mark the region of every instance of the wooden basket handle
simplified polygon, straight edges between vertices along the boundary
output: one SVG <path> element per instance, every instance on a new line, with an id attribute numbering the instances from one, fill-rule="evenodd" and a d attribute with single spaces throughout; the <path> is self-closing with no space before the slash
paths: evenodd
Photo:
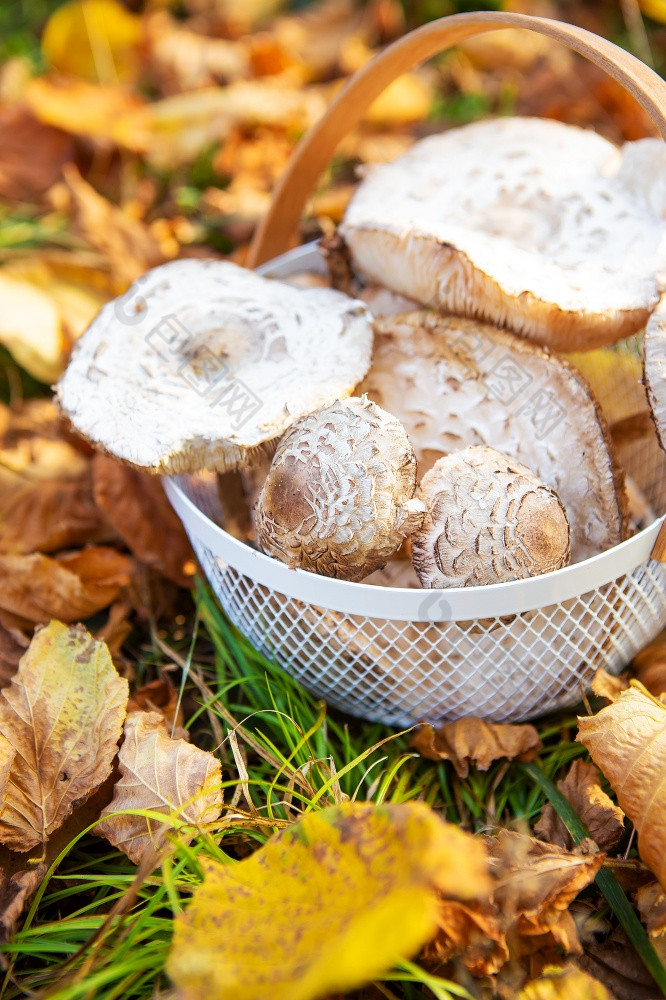
<path id="1" fill-rule="evenodd" d="M 652 70 L 632 55 L 609 41 L 577 26 L 541 17 L 499 12 L 480 12 L 448 16 L 429 23 L 407 34 L 389 46 L 351 77 L 320 119 L 299 144 L 274 193 L 270 209 L 256 232 L 249 251 L 247 267 L 256 267 L 280 254 L 290 247 L 308 197 L 339 143 L 362 119 L 367 108 L 393 80 L 427 59 L 473 35 L 506 28 L 525 28 L 553 38 L 579 53 L 608 73 L 636 98 L 656 125 L 662 137 L 666 141 L 666 83 Z"/>

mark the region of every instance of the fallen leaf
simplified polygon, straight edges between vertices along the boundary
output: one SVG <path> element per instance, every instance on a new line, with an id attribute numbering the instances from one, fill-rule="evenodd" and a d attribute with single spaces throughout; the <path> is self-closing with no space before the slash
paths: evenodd
<path id="1" fill-rule="evenodd" d="M 31 898 L 37 890 L 47 870 L 47 866 L 43 863 L 39 863 L 26 870 L 23 870 L 5 878 L 0 868 L 0 944 L 6 943 L 12 935 L 16 927 L 17 922 Z"/>
<path id="2" fill-rule="evenodd" d="M 629 679 L 626 674 L 617 676 L 609 674 L 605 669 L 600 667 L 596 670 L 591 683 L 591 688 L 594 694 L 605 699 L 610 702 L 614 702 L 618 698 L 622 691 L 626 690 L 629 685 Z"/>
<path id="3" fill-rule="evenodd" d="M 493 899 L 503 917 L 507 930 L 516 940 L 515 949 L 517 954 L 526 954 L 542 948 L 550 941 L 568 953 L 580 953 L 581 947 L 575 923 L 569 910 L 570 904 L 583 889 L 593 881 L 603 861 L 602 854 L 582 854 L 568 851 L 509 830 L 501 830 L 497 837 L 486 839 L 496 883 Z"/>
<path id="4" fill-rule="evenodd" d="M 300 822 L 273 836 L 266 845 L 238 864 L 205 863 L 205 880 L 195 891 L 187 910 L 175 919 L 173 947 L 166 968 L 182 1000 L 216 1000 L 233 995 L 250 1000 L 305 1000 L 356 987 L 387 971 L 399 958 L 412 956 L 437 930 L 438 888 L 447 895 L 469 898 L 486 893 L 490 885 L 482 843 L 452 825 L 446 824 L 423 803 L 373 805 L 351 802 L 305 815 Z"/>
<path id="5" fill-rule="evenodd" d="M 636 893 L 636 903 L 642 919 L 645 924 L 652 943 L 662 962 L 666 967 L 666 895 L 659 884 L 654 882 L 638 889 Z"/>
<path id="6" fill-rule="evenodd" d="M 591 717 L 579 718 L 577 740 L 585 746 L 616 792 L 619 804 L 637 829 L 639 855 L 662 885 L 666 886 L 666 786 L 666 707 L 634 683 L 613 703 Z"/>
<path id="7" fill-rule="evenodd" d="M 601 943 L 592 941 L 586 945 L 585 953 L 576 960 L 579 967 L 591 974 L 606 986 L 615 1000 L 660 1000 L 660 993 L 652 978 L 621 928 L 617 928 Z"/>
<path id="8" fill-rule="evenodd" d="M 613 1000 L 612 996 L 601 982 L 582 970 L 569 966 L 559 968 L 553 968 L 547 967 L 540 978 L 531 982 L 520 991 L 516 1000 L 575 1000 Z"/>
<path id="9" fill-rule="evenodd" d="M 110 262 L 114 274 L 124 283 L 128 285 L 147 270 L 164 262 L 165 258 L 159 243 L 144 224 L 128 215 L 101 195 L 83 179 L 75 166 L 70 164 L 62 170 L 72 199 L 73 225 L 90 246 L 100 251 Z"/>
<path id="10" fill-rule="evenodd" d="M 56 380 L 62 372 L 69 345 L 57 304 L 49 294 L 31 283 L 0 273 L 0 300 L 1 306 L 0 329 L 0 341 L 12 355 L 18 364 L 40 381 L 48 383 Z"/>
<path id="11" fill-rule="evenodd" d="M 134 691 L 130 696 L 127 709 L 128 713 L 138 711 L 156 713 L 160 715 L 171 738 L 189 740 L 189 735 L 183 726 L 183 719 L 182 708 L 179 702 L 179 694 L 176 688 L 166 680 L 158 679 L 146 684 Z"/>
<path id="12" fill-rule="evenodd" d="M 130 13 L 118 0 L 69 0 L 55 10 L 46 23 L 41 40 L 42 52 L 47 62 L 61 73 L 77 75 L 94 82 L 110 84 L 132 80 L 137 76 L 140 68 L 139 45 L 142 34 L 141 19 Z"/>
<path id="13" fill-rule="evenodd" d="M 98 146 L 113 147 L 116 143 L 115 131 L 117 122 L 125 116 L 134 112 L 145 104 L 144 100 L 120 87 L 95 85 L 82 79 L 38 77 L 29 81 L 24 94 L 24 100 L 35 116 L 42 122 L 59 128 L 68 133 L 92 139 Z"/>
<path id="14" fill-rule="evenodd" d="M 71 137 L 61 130 L 45 125 L 37 120 L 28 108 L 18 103 L 0 108 L 0 198 L 15 201 L 26 201 L 42 194 L 58 180 L 63 164 L 74 159 L 75 151 Z M 35 156 L 35 149 L 39 149 L 39 155 Z"/>
<path id="15" fill-rule="evenodd" d="M 38 553 L 27 555 L 0 555 L 0 607 L 35 623 L 43 623 L 52 618 L 70 622 L 85 619 L 106 607 L 114 601 L 122 588 L 130 584 L 132 565 L 131 560 L 112 549 L 91 547 L 78 552 L 59 556 L 55 559 Z"/>
<path id="16" fill-rule="evenodd" d="M 116 535 L 103 513 L 93 500 L 91 479 L 89 473 L 77 479 L 59 480 L 32 485 L 10 500 L 0 516 L 0 552 L 20 554 L 38 551 L 45 553 L 86 544 L 112 541 Z"/>
<path id="17" fill-rule="evenodd" d="M 480 770 L 487 771 L 493 761 L 500 758 L 515 759 L 526 761 L 532 760 L 542 745 L 535 728 L 530 725 L 504 725 L 487 722 L 479 718 L 470 717 L 440 726 L 436 730 L 429 726 L 423 726 L 410 743 L 424 756 L 432 760 L 450 760 L 459 777 L 464 778 L 468 777 L 470 764 Z"/>
<path id="18" fill-rule="evenodd" d="M 189 30 L 177 22 L 165 11 L 158 11 L 145 20 L 147 52 L 147 68 L 162 93 L 170 95 L 216 84 L 246 78 L 251 75 L 250 55 L 247 41 L 223 38 L 214 38 Z"/>
<path id="19" fill-rule="evenodd" d="M 466 968 L 476 977 L 495 975 L 509 959 L 509 951 L 501 916 L 491 900 L 462 902 L 455 900 L 441 899 L 438 916 L 438 930 L 435 938 L 426 946 L 423 954 L 425 959 L 435 959 L 444 964 L 458 955 Z"/>
<path id="20" fill-rule="evenodd" d="M 650 693 L 657 697 L 666 691 L 666 635 L 662 633 L 635 656 L 631 666 L 636 672 L 637 678 Z"/>
<path id="21" fill-rule="evenodd" d="M 572 806 L 600 850 L 608 852 L 617 847 L 624 830 L 624 815 L 622 811 L 601 788 L 599 772 L 593 764 L 577 759 L 572 764 L 565 778 L 557 782 L 557 787 Z M 551 805 L 547 803 L 533 831 L 542 839 L 568 850 L 573 850 L 574 843 L 566 827 Z"/>
<path id="22" fill-rule="evenodd" d="M 2 615 L 0 612 L 0 688 L 4 687 L 10 682 L 18 667 L 18 663 L 30 643 L 20 628 L 13 627 L 13 625 L 2 620 Z"/>
<path id="23" fill-rule="evenodd" d="M 194 554 L 182 524 L 165 495 L 160 479 L 123 465 L 111 458 L 98 453 L 92 461 L 94 498 L 98 507 L 105 515 L 135 556 L 139 560 L 181 586 L 191 586 Z"/>
<path id="24" fill-rule="evenodd" d="M 68 626 L 52 621 L 48 626 L 37 631 L 10 686 L 0 691 L 0 733 L 17 751 L 10 768 L 4 809 L 0 815 L 0 842 L 21 853 L 46 842 L 51 833 L 59 828 L 75 806 L 93 793 L 110 774 L 122 728 L 128 694 L 128 683 L 119 677 L 104 645 L 95 641 L 82 626 Z"/>
<path id="25" fill-rule="evenodd" d="M 96 826 L 95 831 L 123 851 L 137 865 L 150 849 L 159 847 L 169 829 L 177 830 L 180 837 L 193 836 L 196 831 L 219 818 L 223 804 L 221 766 L 219 761 L 210 754 L 180 739 L 170 739 L 162 715 L 153 712 L 133 711 L 127 715 L 124 727 L 124 739 L 120 750 L 118 765 L 120 776 L 115 786 L 112 802 L 102 812 L 103 821 Z M 161 824 L 154 819 L 136 815 L 111 815 L 129 809 L 142 809 L 162 813 L 169 817 L 168 823 Z"/>

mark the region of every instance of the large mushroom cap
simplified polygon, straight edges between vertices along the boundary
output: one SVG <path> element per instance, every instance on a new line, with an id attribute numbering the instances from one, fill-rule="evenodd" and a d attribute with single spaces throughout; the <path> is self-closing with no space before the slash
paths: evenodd
<path id="1" fill-rule="evenodd" d="M 569 561 L 570 531 L 565 511 L 559 497 L 525 467 L 490 448 L 474 446 L 439 459 L 420 481 L 419 496 L 427 506 L 423 525 L 412 537 L 413 565 L 423 586 L 429 588 L 489 585 L 534 576 L 561 568 Z"/>
<path id="2" fill-rule="evenodd" d="M 230 470 L 259 456 L 263 445 L 282 434 L 298 417 L 351 392 L 370 366 L 372 335 L 369 313 L 364 305 L 328 288 L 299 289 L 261 277 L 230 262 L 185 260 L 165 264 L 141 277 L 123 297 L 105 306 L 79 342 L 56 391 L 60 406 L 77 430 L 90 441 L 128 463 L 158 473 L 189 473 L 205 467 L 220 471 Z"/>
<path id="3" fill-rule="evenodd" d="M 419 312 L 376 321 L 372 368 L 356 391 L 363 392 L 397 417 L 404 425 L 417 457 L 419 480 L 440 457 L 472 445 L 487 445 L 524 465 L 561 497 L 571 526 L 571 561 L 581 561 L 621 541 L 627 532 L 623 477 L 614 461 L 611 442 L 598 406 L 585 379 L 571 365 L 513 335 L 477 321 Z"/>
<path id="4" fill-rule="evenodd" d="M 356 268 L 365 276 L 426 305 L 492 321 L 556 350 L 583 350 L 615 341 L 641 328 L 658 301 L 660 272 L 666 267 L 666 148 L 661 141 L 648 139 L 626 144 L 622 150 L 593 132 L 555 122 L 531 118 L 510 118 L 473 124 L 423 139 L 396 161 L 371 168 L 348 207 L 340 229 Z"/>

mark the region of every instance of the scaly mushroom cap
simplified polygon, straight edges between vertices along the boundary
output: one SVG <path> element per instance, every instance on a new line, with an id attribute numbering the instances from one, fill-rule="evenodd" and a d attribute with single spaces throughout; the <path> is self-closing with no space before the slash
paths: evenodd
<path id="1" fill-rule="evenodd" d="M 422 480 L 418 493 L 427 508 L 422 528 L 412 536 L 412 560 L 417 574 L 424 588 L 437 588 L 486 585 L 531 577 L 559 569 L 568 563 L 570 551 L 570 532 L 565 510 L 557 494 L 546 486 L 524 466 L 489 447 L 470 447 L 438 460 Z"/>
<path id="2" fill-rule="evenodd" d="M 414 496 L 416 481 L 416 463 L 412 447 L 399 421 L 368 400 L 354 397 L 332 404 L 298 421 L 280 442 L 255 508 L 256 530 L 263 550 L 293 567 L 298 567 L 328 576 L 357 581 L 383 566 L 400 546 L 404 538 L 421 525 L 424 507 Z"/>
<path id="3" fill-rule="evenodd" d="M 61 409 L 84 437 L 122 460 L 155 473 L 186 473 L 205 468 L 225 472 L 257 459 L 266 443 L 278 437 L 300 416 L 351 392 L 370 364 L 372 333 L 369 313 L 363 304 L 327 288 L 299 289 L 261 277 L 228 261 L 180 260 L 158 267 L 140 278 L 123 297 L 105 306 L 76 346 L 71 361 L 56 390 Z"/>
<path id="4" fill-rule="evenodd" d="M 646 329 L 643 352 L 643 362 L 644 382 L 647 392 L 650 407 L 659 442 L 663 450 L 666 451 L 666 294 L 661 299 L 657 309 L 650 319 Z"/>
<path id="5" fill-rule="evenodd" d="M 611 442 L 598 406 L 584 378 L 572 366 L 517 337 L 477 321 L 421 312 L 376 321 L 373 361 L 370 371 L 358 389 L 400 419 L 414 448 L 421 478 L 438 458 L 471 445 L 491 446 L 531 470 L 541 481 L 559 494 L 570 522 L 572 561 L 581 561 L 623 540 L 627 529 L 623 475 L 614 462 Z"/>
<path id="6" fill-rule="evenodd" d="M 593 132 L 555 122 L 531 118 L 508 118 L 474 124 L 423 139 L 393 163 L 371 167 L 351 201 L 339 230 L 359 273 L 419 302 L 460 315 L 479 317 L 509 328 L 531 340 L 561 351 L 584 350 L 616 341 L 642 328 L 658 300 L 660 274 L 666 267 L 666 148 L 661 140 L 646 139 L 625 144 L 622 150 Z"/>

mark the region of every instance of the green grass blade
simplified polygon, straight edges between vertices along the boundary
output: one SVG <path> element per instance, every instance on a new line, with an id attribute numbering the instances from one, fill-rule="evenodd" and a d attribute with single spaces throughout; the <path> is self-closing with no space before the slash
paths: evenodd
<path id="1" fill-rule="evenodd" d="M 663 996 L 666 997 L 666 970 L 650 941 L 645 930 L 612 871 L 603 867 L 597 874 L 595 881 L 621 924 L 641 960 L 659 988 Z M 524 770 L 541 789 L 565 825 L 577 845 L 590 836 L 589 832 L 565 797 L 534 763 L 521 765 Z"/>

